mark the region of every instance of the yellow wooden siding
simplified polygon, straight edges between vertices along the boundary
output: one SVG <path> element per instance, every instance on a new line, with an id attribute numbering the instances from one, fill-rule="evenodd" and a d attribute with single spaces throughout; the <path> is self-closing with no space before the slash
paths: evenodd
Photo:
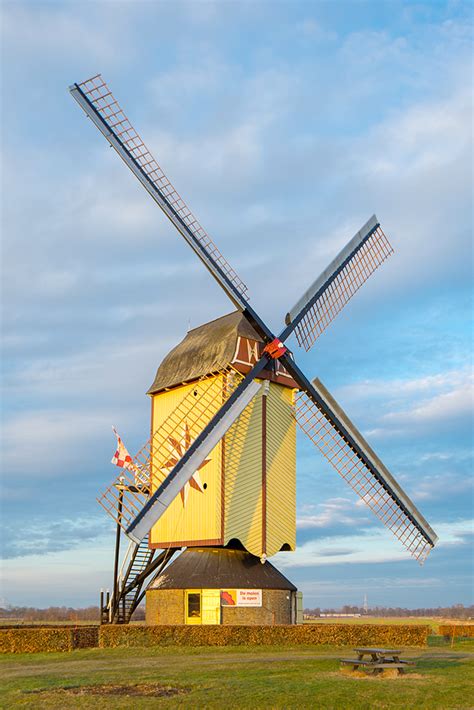
<path id="1" fill-rule="evenodd" d="M 222 457 L 224 450 L 225 483 L 223 544 L 234 538 L 238 538 L 248 551 L 260 557 L 265 551 L 268 557 L 274 554 L 286 544 L 295 549 L 296 434 L 292 408 L 293 390 L 270 382 L 267 400 L 266 549 L 263 549 L 262 530 L 262 393 L 257 395 L 225 437 L 224 444 L 218 444 L 209 457 L 211 461 L 199 471 L 201 481 L 208 486 L 202 493 L 190 488 L 185 507 L 179 495 L 151 531 L 150 542 L 155 545 L 186 542 L 200 544 L 204 541 L 216 541 L 221 539 L 221 479 Z M 180 387 L 154 396 L 152 403 L 152 425 L 154 431 L 167 420 L 179 404 L 204 385 L 198 383 Z M 153 454 L 153 490 L 157 487 L 168 471 L 163 468 L 164 454 L 162 450 Z M 208 419 L 216 412 L 221 403 L 220 396 L 206 413 Z M 190 431 L 192 440 L 198 435 L 200 429 L 197 425 Z M 212 379 L 216 387 L 222 387 L 222 377 Z"/>
<path id="2" fill-rule="evenodd" d="M 296 515 L 295 511 L 296 501 L 296 425 L 292 412 L 293 390 L 271 382 L 267 398 L 267 495 L 266 502 L 267 516 L 266 555 L 270 556 L 278 552 L 283 544 L 288 544 L 294 551 L 296 544 Z"/>
<path id="3" fill-rule="evenodd" d="M 210 461 L 199 471 L 200 481 L 208 487 L 202 492 L 189 488 L 185 507 L 179 494 L 150 532 L 150 543 L 156 545 L 167 544 L 175 542 L 215 540 L 221 538 L 221 444 L 218 444 L 208 457 Z M 199 392 L 200 388 L 209 384 L 194 383 L 155 395 L 152 400 L 152 428 L 154 432 L 167 419 L 186 396 L 195 391 Z M 166 475 L 169 469 L 162 469 L 163 452 L 153 451 L 152 490 L 156 488 Z M 206 422 L 203 422 L 190 430 L 191 441 L 198 435 Z M 216 412 L 221 403 L 220 397 L 213 406 L 214 411 L 208 411 L 209 418 Z M 216 386 L 222 387 L 222 376 L 217 376 Z M 184 432 L 180 432 L 180 440 Z"/>
<path id="4" fill-rule="evenodd" d="M 248 551 L 258 556 L 262 555 L 262 441 L 261 432 L 262 401 L 260 392 L 247 407 L 237 422 L 229 431 L 225 437 L 225 516 L 224 539 L 225 545 L 233 538 L 239 539 Z"/>

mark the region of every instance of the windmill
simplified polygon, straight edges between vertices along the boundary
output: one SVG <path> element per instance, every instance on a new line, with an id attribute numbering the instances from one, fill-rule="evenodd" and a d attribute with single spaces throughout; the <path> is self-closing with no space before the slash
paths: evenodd
<path id="1" fill-rule="evenodd" d="M 234 433 L 245 429 L 245 417 L 278 386 L 278 378 L 287 378 L 286 387 L 293 395 L 280 410 L 288 412 L 336 471 L 421 565 L 438 539 L 436 534 L 342 409 L 318 379 L 310 381 L 296 363 L 286 344 L 291 335 L 295 334 L 298 345 L 308 351 L 359 288 L 393 251 L 375 215 L 359 230 L 286 315 L 284 328 L 276 336 L 249 301 L 247 288 L 184 202 L 137 133 L 102 77 L 98 75 L 70 87 L 71 94 L 200 259 L 236 308 L 239 321 L 247 327 L 247 340 L 254 349 L 246 370 L 242 371 L 229 362 L 211 366 L 191 382 L 172 407 L 167 405 L 166 415 L 152 431 L 151 438 L 133 459 L 133 467 L 124 470 L 99 501 L 117 521 L 117 537 L 122 529 L 131 542 L 122 569 L 118 570 L 118 543 L 116 550 L 114 594 L 108 601 L 109 619 L 127 621 L 144 594 L 143 586 L 146 579 L 159 576 L 183 540 L 166 540 L 168 546 L 157 557 L 151 542 L 153 535 L 179 500 L 185 501 L 191 489 L 202 492 L 199 471 L 205 471 L 214 451 Z M 264 563 L 268 555 L 262 543 L 259 555 Z M 278 518 L 269 522 L 278 528 Z M 285 549 L 292 549 L 291 540 Z"/>

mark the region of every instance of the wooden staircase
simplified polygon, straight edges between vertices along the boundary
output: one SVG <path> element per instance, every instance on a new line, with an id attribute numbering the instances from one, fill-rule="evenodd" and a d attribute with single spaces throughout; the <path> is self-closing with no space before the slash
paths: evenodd
<path id="1" fill-rule="evenodd" d="M 131 542 L 124 559 L 115 584 L 116 592 L 107 600 L 106 605 L 101 608 L 101 623 L 128 624 L 132 616 L 144 597 L 148 583 L 158 576 L 177 550 L 173 547 L 163 551 L 156 556 L 156 550 L 148 548 L 148 535 L 138 544 Z"/>

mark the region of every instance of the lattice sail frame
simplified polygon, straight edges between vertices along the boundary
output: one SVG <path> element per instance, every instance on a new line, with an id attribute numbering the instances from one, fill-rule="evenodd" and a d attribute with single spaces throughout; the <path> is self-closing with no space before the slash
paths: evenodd
<path id="1" fill-rule="evenodd" d="M 164 470 L 164 465 L 170 455 L 168 444 L 170 438 L 181 439 L 186 424 L 192 432 L 198 423 L 201 431 L 209 422 L 215 413 L 229 397 L 243 379 L 243 375 L 230 367 L 199 379 L 195 384 L 196 388 L 187 393 L 169 416 L 133 458 L 137 473 L 124 469 L 97 500 L 105 510 L 121 527 L 125 531 L 143 508 L 145 500 L 162 483 L 169 473 Z M 118 508 L 121 501 L 121 510 Z"/>
<path id="2" fill-rule="evenodd" d="M 422 565 L 433 547 L 425 538 L 394 499 L 373 474 L 346 440 L 341 436 L 312 399 L 303 392 L 298 392 L 295 397 L 295 415 L 297 423 L 337 472 L 403 545 L 413 557 Z"/>
<path id="3" fill-rule="evenodd" d="M 248 291 L 247 287 L 224 257 L 218 248 L 198 221 L 165 174 L 139 135 L 135 130 L 108 86 L 100 74 L 76 84 L 94 107 L 115 137 L 121 142 L 137 165 L 198 241 L 212 261 L 217 264 L 228 279 L 243 296 L 248 300 Z"/>
<path id="4" fill-rule="evenodd" d="M 382 263 L 393 253 L 393 249 L 379 224 L 367 239 L 357 250 L 348 262 L 328 285 L 322 294 L 308 310 L 295 329 L 295 335 L 299 346 L 309 351 L 314 343 L 357 291 Z"/>

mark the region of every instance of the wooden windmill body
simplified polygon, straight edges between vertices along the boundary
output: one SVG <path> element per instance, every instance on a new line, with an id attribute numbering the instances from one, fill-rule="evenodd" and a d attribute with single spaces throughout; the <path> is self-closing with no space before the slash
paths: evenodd
<path id="1" fill-rule="evenodd" d="M 250 553 L 264 559 L 281 550 L 294 550 L 296 543 L 295 523 L 296 507 L 296 425 L 293 412 L 293 397 L 296 384 L 284 368 L 280 367 L 276 372 L 267 371 L 258 380 L 262 385 L 261 390 L 207 458 L 196 476 L 173 502 L 150 532 L 150 546 L 162 549 L 169 547 L 226 546 L 232 541 L 239 542 Z M 207 412 L 220 408 L 229 379 L 236 378 L 236 373 L 247 374 L 258 359 L 264 345 L 258 335 L 237 311 L 188 332 L 186 337 L 164 360 L 148 393 L 152 399 L 152 431 L 157 430 L 185 396 L 198 399 L 203 387 L 212 390 L 212 399 L 206 406 Z M 184 415 L 180 440 L 170 435 L 167 448 L 152 453 L 152 482 L 155 489 L 202 428 L 203 422 L 197 416 L 192 427 Z"/>
<path id="2" fill-rule="evenodd" d="M 201 592 L 182 585 L 206 582 L 210 608 L 206 623 L 220 623 L 228 617 L 221 610 L 239 590 L 221 588 L 230 583 L 260 584 L 261 588 L 240 589 L 243 607 L 247 592 L 261 601 L 253 606 L 263 609 L 262 593 L 280 585 L 269 617 L 255 613 L 246 623 L 274 623 L 278 606 L 280 624 L 297 619 L 290 611 L 296 589 L 265 560 L 278 551 L 295 549 L 295 422 L 364 504 L 368 506 L 416 560 L 422 564 L 437 541 L 437 535 L 340 406 L 317 379 L 310 381 L 298 366 L 286 343 L 294 335 L 299 346 L 309 350 L 350 299 L 393 251 L 375 214 L 366 222 L 286 314 L 284 327 L 277 336 L 251 304 L 247 288 L 175 189 L 130 122 L 100 74 L 70 87 L 71 94 L 195 253 L 238 311 L 189 332 L 185 339 L 163 360 L 149 393 L 152 398 L 151 438 L 135 457 L 116 455 L 113 461 L 123 469 L 99 500 L 117 522 L 117 530 L 113 594 L 103 604 L 103 621 L 127 622 L 144 596 L 147 583 L 151 593 L 175 591 L 183 607 L 172 623 L 192 623 Z M 119 550 L 121 529 L 131 542 L 119 569 Z M 187 548 L 173 563 L 169 561 L 181 547 Z M 160 623 L 170 623 L 171 611 L 161 617 Z M 257 573 L 258 559 L 266 572 Z"/>

